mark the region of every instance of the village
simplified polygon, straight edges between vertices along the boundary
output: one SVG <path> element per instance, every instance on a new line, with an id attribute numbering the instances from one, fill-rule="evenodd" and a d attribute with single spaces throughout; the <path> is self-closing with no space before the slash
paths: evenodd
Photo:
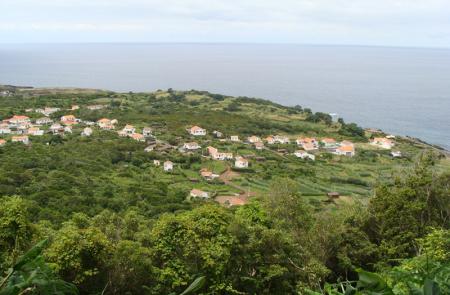
<path id="1" fill-rule="evenodd" d="M 72 113 L 82 108 L 91 111 L 105 110 L 108 106 L 99 104 L 86 106 L 72 105 L 70 109 L 62 110 L 56 107 L 48 107 L 36 109 L 26 109 L 24 112 L 43 115 L 32 120 L 28 115 L 18 114 L 4 120 L 0 124 L 0 146 L 6 145 L 8 141 L 12 143 L 21 143 L 31 147 L 34 138 L 46 134 L 58 136 L 74 135 L 88 138 L 97 132 L 114 132 L 119 137 L 128 138 L 142 144 L 145 152 L 159 153 L 163 156 L 167 150 L 176 151 L 182 155 L 198 154 L 203 158 L 226 163 L 221 171 L 213 171 L 204 166 L 197 172 L 205 181 L 209 182 L 219 179 L 237 191 L 234 195 L 221 195 L 216 192 L 194 187 L 189 192 L 188 199 L 213 199 L 226 206 L 241 205 L 247 202 L 254 192 L 231 182 L 232 175 L 248 170 L 253 164 L 266 159 L 258 153 L 264 151 L 276 155 L 282 161 L 290 157 L 296 158 L 300 161 L 315 161 L 317 157 L 323 157 L 327 154 L 343 157 L 354 157 L 357 152 L 357 144 L 348 140 L 339 140 L 329 137 L 319 138 L 303 136 L 279 135 L 269 135 L 262 137 L 254 135 L 244 136 L 233 134 L 231 130 L 208 130 L 199 126 L 186 126 L 185 132 L 188 137 L 178 145 L 173 145 L 163 140 L 159 140 L 151 126 L 145 126 L 138 128 L 128 122 L 120 122 L 116 119 L 103 117 L 95 121 L 85 120 L 77 117 Z M 390 151 L 391 157 L 396 158 L 402 157 L 401 150 L 392 150 L 395 146 L 394 135 L 371 138 L 369 144 L 376 148 Z M 170 174 L 177 168 L 177 164 L 168 159 L 154 159 L 153 165 Z M 251 153 L 234 153 L 230 150 L 229 145 L 237 145 L 254 151 Z M 337 192 L 329 192 L 328 197 L 336 197 Z M 58 116 L 54 115 L 65 111 L 66 115 Z"/>

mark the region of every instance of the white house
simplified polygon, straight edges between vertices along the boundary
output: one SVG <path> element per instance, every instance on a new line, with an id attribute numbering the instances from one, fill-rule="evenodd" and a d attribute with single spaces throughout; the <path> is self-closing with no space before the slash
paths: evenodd
<path id="1" fill-rule="evenodd" d="M 216 136 L 214 137 L 221 138 L 223 136 L 222 132 L 215 130 L 214 132 L 213 130 L 213 134 Z"/>
<path id="2" fill-rule="evenodd" d="M 248 142 L 253 144 L 262 142 L 261 138 L 256 136 L 251 136 L 247 138 L 247 140 Z"/>
<path id="3" fill-rule="evenodd" d="M 81 134 L 83 136 L 84 136 L 88 137 L 92 135 L 93 131 L 90 127 L 86 127 Z"/>
<path id="4" fill-rule="evenodd" d="M 127 124 L 122 130 L 123 133 L 127 136 L 129 136 L 135 133 L 136 130 L 134 126 Z"/>
<path id="5" fill-rule="evenodd" d="M 355 155 L 355 151 L 354 146 L 350 145 L 345 145 L 337 148 L 336 149 L 333 153 L 337 155 L 351 156 L 349 157 L 351 157 Z"/>
<path id="6" fill-rule="evenodd" d="M 61 123 L 65 125 L 73 125 L 78 123 L 80 121 L 73 115 L 65 115 L 60 118 Z"/>
<path id="7" fill-rule="evenodd" d="M 102 118 L 97 121 L 97 124 L 101 129 L 110 130 L 115 128 L 114 125 L 111 120 L 106 118 Z"/>
<path id="8" fill-rule="evenodd" d="M 209 198 L 209 193 L 198 189 L 192 189 L 190 192 L 190 197 L 196 198 L 200 198 L 205 199 Z"/>
<path id="9" fill-rule="evenodd" d="M 213 159 L 218 160 L 223 160 L 221 161 L 233 159 L 233 153 L 226 153 L 222 152 L 218 152 L 213 155 L 212 154 Z"/>
<path id="10" fill-rule="evenodd" d="M 198 126 L 194 126 L 189 129 L 190 134 L 196 136 L 205 136 L 206 134 L 206 129 L 204 129 Z"/>
<path id="11" fill-rule="evenodd" d="M 242 157 L 236 157 L 235 162 L 235 167 L 238 168 L 247 168 L 249 164 L 248 160 Z"/>
<path id="12" fill-rule="evenodd" d="M 390 139 L 386 138 L 373 138 L 375 139 L 371 140 L 370 144 L 386 149 L 390 149 L 394 146 L 394 142 Z"/>
<path id="13" fill-rule="evenodd" d="M 22 136 L 13 136 L 11 140 L 13 142 L 20 142 L 24 144 L 28 144 L 29 143 L 29 139 L 28 136 L 24 135 Z"/>
<path id="14" fill-rule="evenodd" d="M 215 148 L 210 146 L 207 148 L 208 152 L 208 153 L 213 159 L 218 160 L 226 160 L 234 158 L 232 153 L 226 153 L 220 152 Z"/>
<path id="15" fill-rule="evenodd" d="M 239 142 L 240 140 L 239 141 L 239 136 L 235 135 L 231 136 L 230 135 L 230 140 L 233 142 Z"/>
<path id="16" fill-rule="evenodd" d="M 18 115 L 14 115 L 12 118 L 8 119 L 8 122 L 12 125 L 18 125 L 26 123 L 30 123 L 30 118 L 28 116 Z"/>
<path id="17" fill-rule="evenodd" d="M 184 143 L 183 148 L 183 149 L 188 150 L 196 150 L 201 148 L 201 146 L 196 142 L 187 142 L 189 143 Z"/>
<path id="18" fill-rule="evenodd" d="M 33 127 L 29 128 L 27 132 L 29 135 L 38 136 L 42 136 L 44 134 L 44 130 L 42 130 L 37 127 Z"/>
<path id="19" fill-rule="evenodd" d="M 10 128 L 6 126 L 2 126 L 1 128 L 0 126 L 0 134 L 9 134 L 11 133 L 11 129 Z"/>
<path id="20" fill-rule="evenodd" d="M 144 127 L 142 132 L 145 137 L 148 137 L 152 136 L 152 128 L 148 127 Z"/>
<path id="21" fill-rule="evenodd" d="M 314 161 L 315 159 L 315 155 L 309 154 L 308 152 L 301 150 L 299 150 L 295 152 L 294 155 L 299 158 L 304 159 L 310 159 Z"/>
<path id="22" fill-rule="evenodd" d="M 160 166 L 160 161 L 158 160 L 153 160 L 153 164 L 156 166 Z"/>
<path id="23" fill-rule="evenodd" d="M 168 172 L 173 170 L 173 162 L 169 161 L 165 161 L 163 165 L 164 169 L 164 171 Z"/>
<path id="24" fill-rule="evenodd" d="M 43 125 L 52 124 L 53 122 L 53 120 L 47 117 L 44 117 L 36 119 L 36 124 L 39 125 Z"/>
<path id="25" fill-rule="evenodd" d="M 393 151 L 389 154 L 391 154 L 391 156 L 395 158 L 402 157 L 402 155 L 401 151 Z"/>

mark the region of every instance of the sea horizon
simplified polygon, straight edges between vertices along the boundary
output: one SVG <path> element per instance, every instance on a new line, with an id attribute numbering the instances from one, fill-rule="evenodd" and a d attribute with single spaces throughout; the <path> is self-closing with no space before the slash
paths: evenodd
<path id="1" fill-rule="evenodd" d="M 286 105 L 300 105 L 320 112 L 335 113 L 349 122 L 354 122 L 366 128 L 379 128 L 390 133 L 418 138 L 428 143 L 438 145 L 450 151 L 450 120 L 448 114 L 450 107 L 450 88 L 444 78 L 450 76 L 450 48 L 403 47 L 351 45 L 233 43 L 147 42 L 131 43 L 102 42 L 96 43 L 18 43 L 0 44 L 0 84 L 36 87 L 64 87 L 102 89 L 120 92 L 146 92 L 170 88 L 181 90 L 196 89 L 233 96 L 247 96 L 265 99 Z"/>

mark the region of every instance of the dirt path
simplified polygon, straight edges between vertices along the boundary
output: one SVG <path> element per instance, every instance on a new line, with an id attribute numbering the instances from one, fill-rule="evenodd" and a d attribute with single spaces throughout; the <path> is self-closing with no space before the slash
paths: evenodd
<path id="1" fill-rule="evenodd" d="M 256 195 L 256 193 L 249 190 L 231 182 L 232 179 L 238 177 L 240 174 L 237 172 L 231 170 L 230 166 L 228 166 L 226 171 L 222 173 L 219 177 L 225 184 L 236 189 L 240 191 L 239 195 L 235 196 L 220 196 L 216 197 L 216 201 L 224 205 L 228 204 L 231 205 L 242 205 L 248 203 L 249 197 Z"/>

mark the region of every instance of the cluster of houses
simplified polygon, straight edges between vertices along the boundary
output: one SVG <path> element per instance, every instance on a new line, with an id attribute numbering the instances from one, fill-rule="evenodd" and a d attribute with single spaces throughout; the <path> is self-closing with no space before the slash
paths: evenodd
<path id="1" fill-rule="evenodd" d="M 314 160 L 314 156 L 307 152 L 313 152 L 318 150 L 321 148 L 328 152 L 338 155 L 348 156 L 351 157 L 355 155 L 355 148 L 354 143 L 346 140 L 339 142 L 332 138 L 324 138 L 319 141 L 315 138 L 304 137 L 306 138 L 298 138 L 296 141 L 297 145 L 303 148 L 304 152 L 298 151 L 296 152 L 296 156 L 303 158 L 309 158 Z"/>
<path id="2" fill-rule="evenodd" d="M 324 150 L 333 154 L 351 157 L 355 156 L 355 145 L 352 141 L 344 140 L 339 142 L 333 138 L 323 138 L 319 140 L 315 138 L 305 137 L 295 139 L 295 143 L 301 148 L 293 153 L 297 157 L 303 159 L 315 160 L 315 152 L 319 150 Z M 220 151 L 216 147 L 208 146 L 207 149 L 208 155 L 215 160 L 230 160 L 234 158 L 234 166 L 237 168 L 246 168 L 250 165 L 248 160 L 240 156 L 233 157 L 232 153 Z M 248 136 L 246 142 L 253 145 L 256 149 L 260 150 L 265 148 L 265 143 L 269 145 L 278 144 L 291 144 L 290 137 L 279 135 L 265 137 L 264 140 L 257 136 Z M 390 149 L 394 146 L 393 136 L 389 136 L 384 138 L 375 138 L 371 140 L 371 144 L 381 148 Z M 189 195 L 192 198 L 208 199 L 210 197 L 209 193 L 198 189 L 192 189 Z M 207 134 L 207 130 L 198 126 L 194 126 L 187 130 L 192 136 L 203 136 Z M 193 151 L 202 148 L 197 142 L 188 142 L 183 145 L 181 151 Z M 207 169 L 201 169 L 200 174 L 205 180 L 212 180 L 220 176 Z M 228 139 L 232 142 L 239 142 L 241 141 L 238 135 L 233 135 Z M 223 134 L 218 131 L 213 131 L 213 135 L 218 138 L 222 138 Z M 390 153 L 394 157 L 401 157 L 401 152 L 394 151 Z M 221 141 L 226 141 L 226 139 L 221 139 Z"/>
<path id="3" fill-rule="evenodd" d="M 42 113 L 44 117 L 36 119 L 33 124 L 28 116 L 16 115 L 0 122 L 0 134 L 12 135 L 11 141 L 29 144 L 29 136 L 42 136 L 45 132 L 41 127 L 50 125 L 47 129 L 49 133 L 61 135 L 67 133 L 72 133 L 73 126 L 82 123 L 84 127 L 81 136 L 91 136 L 93 132 L 92 126 L 96 126 L 102 130 L 115 130 L 118 123 L 116 119 L 101 118 L 95 122 L 80 120 L 72 114 L 61 116 L 59 122 L 54 122 L 49 116 L 54 113 L 60 111 L 60 108 L 52 107 L 46 107 L 42 109 L 28 109 L 27 112 Z M 303 159 L 315 160 L 315 151 L 324 150 L 333 154 L 351 157 L 355 155 L 355 145 L 351 142 L 346 140 L 339 142 L 332 138 L 323 138 L 319 140 L 315 138 L 301 137 L 294 141 L 300 149 L 293 152 L 296 157 Z M 210 159 L 222 161 L 234 159 L 234 168 L 244 169 L 249 167 L 249 161 L 241 156 L 235 156 L 230 152 L 220 151 L 212 146 L 207 146 L 207 152 Z M 248 136 L 245 143 L 253 145 L 255 149 L 260 150 L 264 149 L 265 145 L 284 144 L 291 144 L 291 138 L 281 135 L 274 135 L 262 139 L 257 136 Z M 148 138 L 154 138 L 152 129 L 145 126 L 140 134 L 133 125 L 128 124 L 122 129 L 116 132 L 119 136 L 133 139 L 140 142 L 146 142 Z M 369 143 L 375 146 L 386 149 L 391 149 L 395 144 L 393 138 L 383 137 L 376 137 Z M 179 149 L 182 152 L 191 152 L 203 148 L 196 141 L 185 142 Z M 188 133 L 195 137 L 207 135 L 207 130 L 198 126 L 194 126 L 187 129 Z M 209 193 L 194 188 L 190 193 L 190 197 L 206 199 L 210 197 Z M 220 176 L 206 169 L 201 169 L 200 174 L 204 179 L 212 180 Z M 164 161 L 162 165 L 165 172 L 171 172 L 174 168 L 174 163 L 170 161 Z M 216 130 L 211 133 L 222 141 L 228 140 L 223 138 L 223 134 Z M 86 107 L 91 110 L 98 110 L 107 106 L 101 105 L 91 105 Z M 242 142 L 238 135 L 231 135 L 229 141 L 233 142 Z M 393 157 L 401 157 L 401 152 L 391 152 Z M 154 160 L 154 166 L 161 166 L 160 160 Z M 79 105 L 73 105 L 70 110 L 79 110 Z M 148 146 L 144 151 L 152 151 L 155 146 Z M 6 139 L 0 139 L 0 146 L 6 143 Z"/>
<path id="4" fill-rule="evenodd" d="M 29 136 L 43 136 L 46 130 L 40 129 L 44 126 L 50 125 L 47 131 L 52 134 L 57 134 L 61 135 L 65 133 L 72 133 L 72 126 L 83 122 L 72 115 L 65 115 L 60 118 L 59 122 L 55 122 L 48 117 L 57 112 L 61 111 L 61 108 L 55 107 L 43 107 L 45 108 L 27 109 L 24 111 L 28 113 L 33 112 L 44 115 L 44 117 L 35 119 L 34 122 L 26 115 L 15 115 L 0 122 L 0 135 L 11 135 L 11 142 L 20 142 L 24 144 L 30 144 Z M 93 110 L 105 108 L 107 105 L 91 105 L 86 108 Z M 93 133 L 91 128 L 85 128 L 82 133 L 83 136 L 89 136 Z M 69 110 L 73 111 L 81 108 L 77 105 L 72 105 Z M 94 125 L 94 122 L 84 121 L 85 125 Z M 0 140 L 0 145 L 4 145 L 6 142 L 5 138 Z"/>
<path id="5" fill-rule="evenodd" d="M 51 125 L 47 128 L 47 132 L 56 135 L 62 135 L 66 133 L 72 133 L 73 126 L 82 123 L 86 126 L 81 133 L 82 136 L 91 136 L 93 132 L 92 126 L 96 125 L 103 130 L 114 130 L 116 125 L 119 122 L 115 119 L 110 119 L 104 118 L 100 119 L 96 122 L 82 120 L 77 118 L 72 114 L 60 116 L 59 122 L 55 122 L 50 118 L 48 116 L 60 110 L 59 108 L 53 108 L 47 107 L 43 109 L 25 110 L 44 114 L 46 117 L 39 118 L 32 122 L 29 116 L 21 115 L 15 115 L 0 122 L 0 135 L 12 135 L 11 142 L 21 142 L 25 144 L 29 144 L 29 140 L 28 136 L 42 136 L 46 132 L 41 127 Z M 126 136 L 134 139 L 138 141 L 145 141 L 146 138 L 152 136 L 152 129 L 148 127 L 143 128 L 142 134 L 136 132 L 136 128 L 131 125 L 126 125 L 122 130 L 117 133 L 121 136 Z M 87 107 L 95 110 L 104 108 L 104 105 L 93 105 Z M 72 106 L 72 109 L 80 108 L 77 106 Z M 4 140 L 1 140 L 0 145 L 1 145 Z"/>
<path id="6" fill-rule="evenodd" d="M 141 142 L 145 142 L 147 137 L 152 137 L 152 129 L 149 127 L 144 127 L 141 134 L 136 132 L 136 128 L 132 125 L 127 124 L 122 130 L 118 131 L 119 136 L 124 137 L 129 137 L 137 141 Z"/>

